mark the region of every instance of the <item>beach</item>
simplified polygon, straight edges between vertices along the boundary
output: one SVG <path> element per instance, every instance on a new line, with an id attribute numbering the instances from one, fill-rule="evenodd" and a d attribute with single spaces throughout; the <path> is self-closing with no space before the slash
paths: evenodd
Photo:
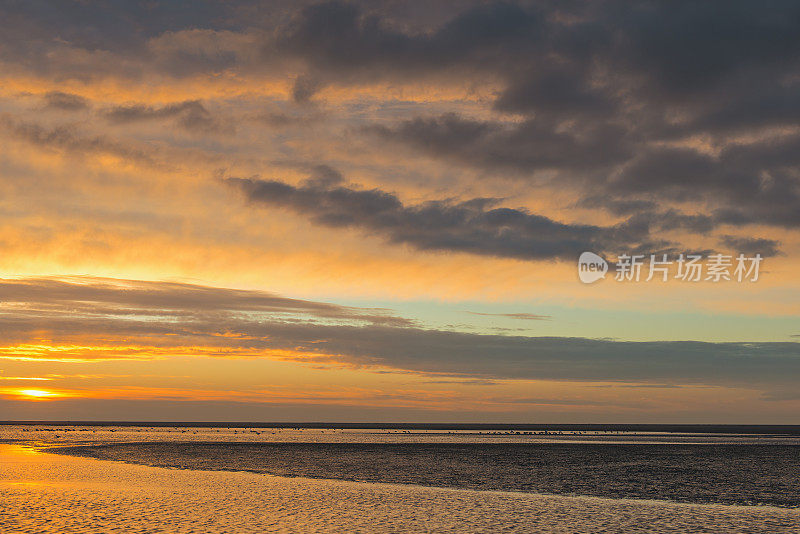
<path id="1" fill-rule="evenodd" d="M 459 532 L 463 531 L 573 533 L 622 532 L 673 532 L 788 533 L 800 530 L 800 510 L 793 508 L 678 503 L 665 501 L 546 495 L 519 492 L 485 491 L 294 477 L 281 477 L 256 473 L 185 469 L 171 469 L 43 452 L 27 444 L 0 444 L 0 523 L 6 533 L 158 532 L 181 533 L 264 532 Z"/>
<path id="2" fill-rule="evenodd" d="M 359 533 L 800 534 L 800 1 L 538 0 L 0 0 L 0 534 Z"/>

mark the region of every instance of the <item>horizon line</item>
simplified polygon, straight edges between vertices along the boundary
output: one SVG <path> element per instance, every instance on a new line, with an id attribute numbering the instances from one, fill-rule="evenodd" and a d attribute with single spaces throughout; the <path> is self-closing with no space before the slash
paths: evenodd
<path id="1" fill-rule="evenodd" d="M 376 429 L 399 430 L 502 430 L 521 431 L 544 430 L 597 431 L 631 431 L 656 430 L 673 433 L 685 431 L 700 430 L 709 433 L 737 433 L 750 434 L 773 433 L 800 435 L 800 424 L 757 424 L 735 423 L 490 423 L 436 423 L 414 422 L 334 422 L 312 421 L 155 421 L 133 420 L 2 420 L 0 426 L 68 426 L 185 427 L 270 428 L 290 429 L 294 428 L 313 429 Z"/>

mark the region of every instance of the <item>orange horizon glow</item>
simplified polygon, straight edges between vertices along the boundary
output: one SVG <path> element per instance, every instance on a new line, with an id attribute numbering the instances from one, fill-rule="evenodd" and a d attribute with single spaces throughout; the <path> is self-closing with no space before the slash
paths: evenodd
<path id="1" fill-rule="evenodd" d="M 50 398 L 59 397 L 60 395 L 54 392 L 46 390 L 34 389 L 21 389 L 17 390 L 19 396 L 25 397 L 29 397 L 33 399 L 46 399 Z"/>

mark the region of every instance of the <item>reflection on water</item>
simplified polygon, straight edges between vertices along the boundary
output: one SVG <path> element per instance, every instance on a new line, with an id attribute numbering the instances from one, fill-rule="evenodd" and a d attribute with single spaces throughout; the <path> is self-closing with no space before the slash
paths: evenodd
<path id="1" fill-rule="evenodd" d="M 387 532 L 410 531 L 451 532 L 490 531 L 563 533 L 628 532 L 761 532 L 788 533 L 800 530 L 800 511 L 792 509 L 688 504 L 479 491 L 276 477 L 249 473 L 165 469 L 50 454 L 33 454 L 19 446 L 0 445 L 0 521 L 4 533 L 164 532 L 177 533 L 266 532 Z"/>
<path id="2" fill-rule="evenodd" d="M 7 454 L 18 455 L 30 455 L 32 456 L 41 454 L 41 450 L 33 445 L 26 445 L 10 445 L 4 448 Z"/>

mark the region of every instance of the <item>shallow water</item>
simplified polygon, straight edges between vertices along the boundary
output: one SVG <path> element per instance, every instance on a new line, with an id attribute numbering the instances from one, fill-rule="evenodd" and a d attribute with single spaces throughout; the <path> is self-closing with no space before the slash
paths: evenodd
<path id="1" fill-rule="evenodd" d="M 720 433 L 654 431 L 624 431 L 607 432 L 597 431 L 551 430 L 546 433 L 530 431 L 512 431 L 434 430 L 289 428 L 181 426 L 91 426 L 66 425 L 0 425 L 0 443 L 5 442 L 60 444 L 139 442 L 147 441 L 168 442 L 177 441 L 226 442 L 373 443 L 617 443 L 640 444 L 652 443 L 675 444 L 765 444 L 800 445 L 800 429 L 792 434 Z"/>
<path id="2" fill-rule="evenodd" d="M 23 445 L 0 445 L 0 522 L 5 533 L 168 532 L 172 533 L 271 532 L 468 532 L 473 531 L 567 533 L 636 532 L 665 532 L 794 533 L 800 531 L 800 510 L 762 506 L 724 506 L 586 497 L 549 496 L 521 493 L 443 489 L 409 485 L 377 484 L 301 478 L 285 478 L 251 473 L 168 469 L 44 453 Z"/>

